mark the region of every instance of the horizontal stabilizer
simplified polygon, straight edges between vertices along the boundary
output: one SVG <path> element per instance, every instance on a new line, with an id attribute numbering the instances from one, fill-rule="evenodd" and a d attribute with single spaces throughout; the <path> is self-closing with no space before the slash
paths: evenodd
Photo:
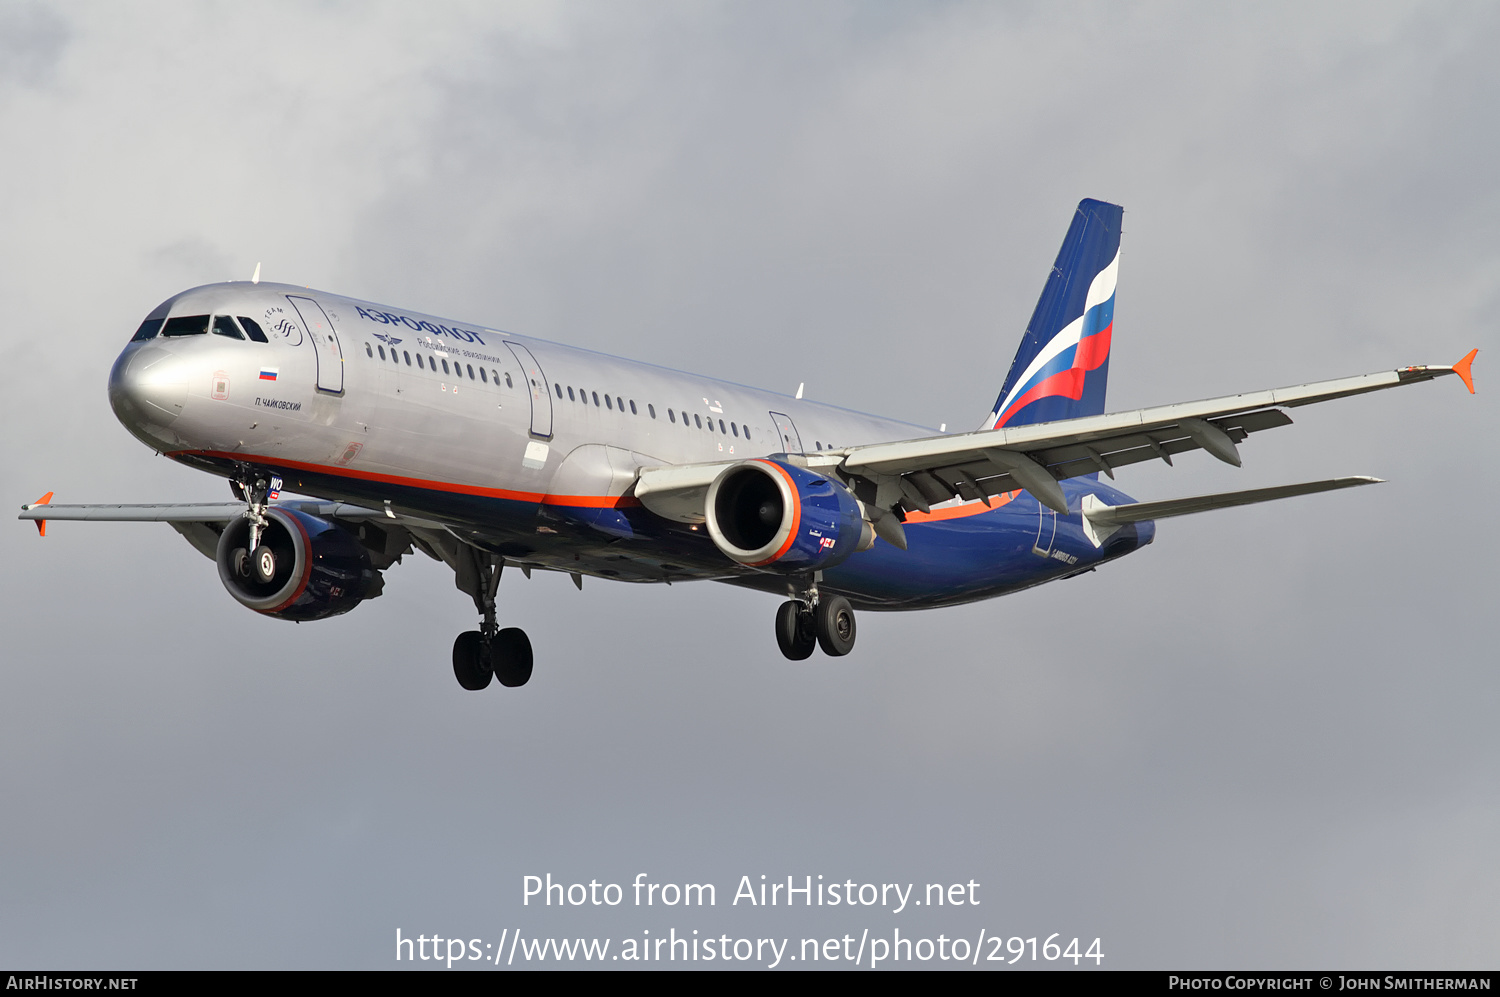
<path id="1" fill-rule="evenodd" d="M 1102 545 L 1109 535 L 1128 523 L 1167 518 L 1223 508 L 1257 503 L 1339 489 L 1378 483 L 1383 479 L 1364 476 L 1352 476 L 1320 481 L 1159 501 L 1134 503 L 1110 507 L 1091 495 L 1085 497 L 1082 509 L 1085 531 L 1096 547 Z"/>

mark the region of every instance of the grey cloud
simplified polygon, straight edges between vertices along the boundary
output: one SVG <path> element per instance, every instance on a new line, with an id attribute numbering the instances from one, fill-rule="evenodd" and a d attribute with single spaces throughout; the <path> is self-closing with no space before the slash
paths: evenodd
<path id="1" fill-rule="evenodd" d="M 1495 394 L 1488 380 L 1500 259 L 1493 241 L 1497 17 L 1486 4 L 1325 6 L 667 5 L 644 8 L 367 5 L 152 8 L 127 18 L 85 5 L 52 81 L 0 102 L 0 129 L 52 157 L 6 162 L 0 280 L 10 333 L 0 344 L 0 464 L 13 507 L 54 488 L 60 501 L 223 500 L 224 484 L 149 454 L 116 424 L 103 396 L 108 365 L 147 309 L 189 283 L 266 275 L 738 380 L 951 428 L 988 411 L 1076 200 L 1106 196 L 1128 209 L 1110 393 L 1119 408 L 1459 357 L 1479 345 L 1477 397 L 1446 381 L 1294 412 L 1297 424 L 1246 443 L 1241 471 L 1198 460 L 1122 471 L 1120 486 L 1145 500 L 1358 472 L 1390 479 L 1377 488 L 1163 522 L 1155 545 L 1097 573 L 986 603 L 920 614 L 864 614 L 855 655 L 793 666 L 775 654 L 770 599 L 722 586 L 652 588 L 505 575 L 502 622 L 527 627 L 540 654 L 536 679 L 518 695 L 459 691 L 445 658 L 473 613 L 443 568 L 416 557 L 389 574 L 386 595 L 340 619 L 294 627 L 254 617 L 223 594 L 210 564 L 163 526 L 0 527 L 1 674 L 0 955 L 13 965 L 390 967 L 394 930 L 494 938 L 503 927 L 583 935 L 689 930 L 824 935 L 897 923 L 906 931 L 1103 937 L 1107 967 L 1481 966 L 1495 961 L 1496 691 L 1491 644 Z M 728 891 L 742 873 L 984 883 L 986 906 L 873 919 L 823 911 L 521 909 L 520 876 L 546 870 L 570 880 L 705 879 Z M 184 78 L 179 54 L 210 39 L 240 71 Z"/>
<path id="2" fill-rule="evenodd" d="M 73 34 L 71 27 L 54 5 L 26 0 L 20 0 L 0 7 L 0 77 L 29 87 L 48 84 L 54 79 L 56 67 Z"/>

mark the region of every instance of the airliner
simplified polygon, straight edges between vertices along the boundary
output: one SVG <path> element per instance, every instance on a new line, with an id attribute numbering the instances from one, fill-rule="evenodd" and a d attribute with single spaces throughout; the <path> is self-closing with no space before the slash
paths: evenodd
<path id="1" fill-rule="evenodd" d="M 1200 451 L 1237 466 L 1247 436 L 1291 423 L 1287 409 L 1457 373 L 1472 394 L 1473 351 L 1453 366 L 1417 366 L 1278 389 L 1113 413 L 1105 412 L 1123 210 L 1090 198 L 1080 202 L 996 402 L 973 432 L 946 433 L 789 396 L 493 329 L 258 278 L 196 287 L 168 298 L 145 318 L 112 367 L 108 388 L 112 409 L 130 434 L 161 455 L 228 480 L 234 501 L 208 504 L 63 505 L 49 493 L 20 512 L 45 537 L 47 520 L 165 521 L 215 564 L 223 586 L 244 607 L 280 620 L 307 621 L 337 616 L 382 593 L 384 571 L 415 550 L 448 565 L 481 619 L 452 645 L 453 672 L 463 689 L 524 685 L 533 673 L 533 647 L 522 628 L 498 626 L 496 596 L 505 567 L 627 582 L 718 581 L 784 596 L 773 622 L 777 645 L 787 659 L 848 654 L 856 641 L 856 611 L 916 610 L 982 600 L 1087 572 L 1151 543 L 1158 519 L 1374 483 L 1375 477 L 1348 477 L 1139 503 L 1110 484 L 1122 466 Z"/>

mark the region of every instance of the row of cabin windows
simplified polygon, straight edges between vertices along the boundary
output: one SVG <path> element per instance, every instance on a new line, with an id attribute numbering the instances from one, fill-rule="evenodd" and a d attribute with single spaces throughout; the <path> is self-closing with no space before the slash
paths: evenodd
<path id="1" fill-rule="evenodd" d="M 132 342 L 148 340 L 160 335 L 164 338 L 206 334 L 211 333 L 233 339 L 267 343 L 267 338 L 258 323 L 246 316 L 200 315 L 175 317 L 168 319 L 146 319 L 132 338 Z M 392 348 L 388 358 L 385 346 L 373 346 L 367 341 L 364 345 L 367 356 L 373 358 L 378 350 L 380 360 L 412 366 L 437 372 L 439 362 L 443 374 L 476 380 L 476 371 L 472 364 L 453 363 L 451 370 L 448 359 L 428 356 L 425 362 L 421 353 L 417 353 L 414 361 L 411 353 Z M 598 392 L 567 386 L 567 399 L 601 406 L 601 400 Z M 630 414 L 639 415 L 636 402 L 607 394 L 603 396 L 603 407 L 624 412 L 628 404 Z M 751 439 L 749 426 L 718 419 L 719 433 Z M 478 370 L 477 379 L 484 383 L 500 384 L 501 373 L 481 366 Z M 706 428 L 701 414 L 692 414 L 693 426 Z M 670 422 L 677 424 L 678 414 L 669 408 L 667 412 Z M 563 398 L 564 386 L 553 383 L 558 399 Z M 689 426 L 689 414 L 685 409 L 681 414 L 682 425 Z M 654 405 L 647 404 L 650 419 L 658 418 Z M 503 374 L 506 387 L 514 387 L 509 372 Z M 708 417 L 706 427 L 711 432 L 715 431 L 714 418 Z M 825 446 L 819 441 L 814 442 L 820 452 Z"/>
<path id="2" fill-rule="evenodd" d="M 415 356 L 415 365 L 420 369 L 429 369 L 436 373 L 440 362 L 443 374 L 462 378 L 467 373 L 468 379 L 500 385 L 502 375 L 497 371 L 480 366 L 477 375 L 473 364 L 463 364 L 455 360 L 451 367 L 447 359 L 429 356 L 424 360 L 424 355 L 419 351 Z M 389 361 L 398 365 L 403 362 L 408 366 L 413 366 L 413 355 L 408 351 L 397 351 L 393 346 L 389 353 Z M 367 356 L 373 358 L 378 350 L 379 359 L 387 361 L 387 353 L 384 346 L 377 346 L 372 350 L 371 343 L 364 343 Z M 513 387 L 511 376 L 508 372 L 503 375 L 506 387 Z"/>
<path id="3" fill-rule="evenodd" d="M 565 389 L 567 399 L 588 404 L 591 399 L 595 407 L 601 407 L 601 398 L 598 392 L 567 386 L 554 382 L 555 395 L 561 400 Z M 619 396 L 612 396 L 604 393 L 602 404 L 606 409 L 626 412 L 627 403 L 631 415 L 639 415 L 639 410 L 634 399 L 627 401 Z M 742 436 L 750 440 L 750 430 L 748 426 L 729 422 L 728 427 L 721 418 L 718 423 L 718 431 L 726 435 L 731 433 L 736 437 Z M 650 418 L 656 420 L 657 414 L 654 405 L 648 403 L 646 407 Z M 678 416 L 670 407 L 667 411 L 670 423 L 677 424 Z M 704 428 L 704 421 L 700 415 L 692 415 L 693 420 L 699 429 Z M 683 426 L 688 426 L 688 414 L 685 410 L 681 416 Z M 714 432 L 714 420 L 710 417 L 707 421 L 707 429 Z"/>
<path id="4" fill-rule="evenodd" d="M 206 334 L 210 333 L 228 338 L 242 341 L 247 338 L 253 342 L 267 343 L 268 339 L 259 325 L 253 319 L 243 316 L 237 318 L 227 315 L 197 315 L 193 316 L 179 316 L 164 320 L 159 318 L 145 320 L 132 338 L 132 342 L 146 341 L 156 337 L 171 338 Z"/>

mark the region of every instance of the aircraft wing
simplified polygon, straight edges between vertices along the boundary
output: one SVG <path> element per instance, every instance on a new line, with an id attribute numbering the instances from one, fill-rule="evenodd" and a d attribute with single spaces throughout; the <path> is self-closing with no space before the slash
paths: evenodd
<path id="1" fill-rule="evenodd" d="M 22 506 L 18 519 L 35 521 L 40 535 L 45 536 L 47 521 L 136 522 L 166 522 L 208 558 L 215 559 L 217 542 L 225 524 L 247 512 L 247 504 L 241 501 L 200 503 L 131 504 L 52 504 L 50 492 L 36 502 Z M 347 522 L 380 521 L 385 554 L 396 557 L 412 542 L 434 559 L 445 560 L 443 553 L 450 540 L 444 524 L 387 509 L 374 509 L 349 503 L 309 498 L 288 498 L 269 503 L 267 508 L 288 508 L 326 519 L 337 519 Z"/>
<path id="2" fill-rule="evenodd" d="M 38 521 L 120 521 L 143 522 L 226 522 L 244 513 L 247 507 L 245 502 L 142 504 L 52 504 L 45 499 L 23 506 L 19 519 Z M 331 517 L 352 520 L 383 518 L 409 520 L 409 517 L 341 502 L 333 502 L 313 499 L 270 503 L 270 508 L 287 507 L 325 518 Z"/>
<path id="3" fill-rule="evenodd" d="M 970 500 L 1022 488 L 1059 512 L 1067 512 L 1058 480 L 1101 471 L 1112 477 L 1118 466 L 1159 458 L 1170 464 L 1172 455 L 1200 448 L 1237 467 L 1240 463 L 1237 447 L 1249 434 L 1292 423 L 1284 409 L 1420 382 L 1456 372 L 1473 392 L 1469 368 L 1477 350 L 1453 366 L 1421 366 L 1256 392 L 1047 423 L 852 448 L 843 452 L 841 468 L 847 474 L 873 482 L 884 493 L 873 504 L 889 509 L 886 498 L 920 510 L 957 496 Z"/>
<path id="4" fill-rule="evenodd" d="M 1159 458 L 1170 464 L 1173 455 L 1201 448 L 1230 464 L 1240 465 L 1237 445 L 1252 433 L 1292 423 L 1285 409 L 1458 374 L 1473 393 L 1470 368 L 1477 349 L 1453 366 L 1419 366 L 1224 397 L 1060 421 L 856 447 L 805 455 L 809 467 L 837 468 L 854 486 L 878 533 L 904 548 L 895 507 L 929 512 L 931 506 L 958 496 L 970 502 L 1012 490 L 1024 489 L 1057 512 L 1068 512 L 1059 480 L 1101 471 L 1111 477 L 1118 466 Z M 682 522 L 701 522 L 707 488 L 732 461 L 641 469 L 634 494 L 653 512 Z"/>

